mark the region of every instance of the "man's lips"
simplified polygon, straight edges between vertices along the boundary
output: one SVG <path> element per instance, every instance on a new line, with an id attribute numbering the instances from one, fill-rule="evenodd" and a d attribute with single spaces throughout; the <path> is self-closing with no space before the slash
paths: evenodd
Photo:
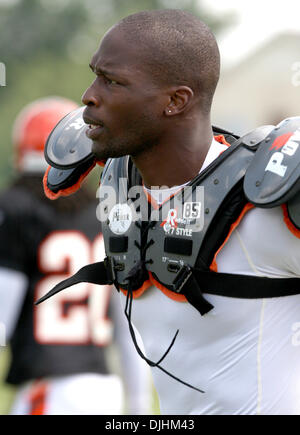
<path id="1" fill-rule="evenodd" d="M 83 116 L 83 119 L 85 123 L 89 125 L 89 127 L 86 131 L 86 134 L 89 139 L 93 140 L 97 139 L 103 128 L 103 124 L 101 121 L 97 121 L 87 116 Z"/>
<path id="2" fill-rule="evenodd" d="M 88 129 L 86 131 L 86 135 L 89 139 L 94 140 L 98 139 L 99 136 L 103 129 L 103 126 L 90 125 Z"/>

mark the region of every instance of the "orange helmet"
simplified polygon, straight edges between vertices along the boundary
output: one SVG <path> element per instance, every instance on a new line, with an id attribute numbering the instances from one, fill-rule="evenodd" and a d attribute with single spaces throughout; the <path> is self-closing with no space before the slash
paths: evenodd
<path id="1" fill-rule="evenodd" d="M 44 147 L 48 137 L 55 125 L 67 114 L 78 107 L 76 103 L 70 100 L 60 97 L 49 97 L 37 100 L 24 107 L 17 117 L 13 127 L 13 143 L 15 151 L 17 169 L 22 172 L 29 172 L 33 173 L 40 172 L 44 172 L 47 166 L 44 156 Z"/>

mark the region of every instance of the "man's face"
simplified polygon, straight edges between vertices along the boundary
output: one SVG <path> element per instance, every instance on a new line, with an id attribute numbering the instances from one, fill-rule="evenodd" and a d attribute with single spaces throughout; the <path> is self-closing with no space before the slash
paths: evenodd
<path id="1" fill-rule="evenodd" d="M 168 101 L 167 92 L 152 81 L 150 73 L 143 66 L 142 56 L 138 52 L 138 40 L 136 48 L 125 40 L 124 35 L 118 28 L 114 28 L 106 34 L 91 61 L 90 67 L 97 76 L 92 84 L 85 92 L 82 98 L 83 103 L 87 106 L 83 116 L 86 123 L 90 125 L 86 135 L 93 141 L 92 150 L 98 159 L 105 159 L 111 157 L 119 157 L 127 154 L 134 156 L 158 144 L 163 134 L 163 114 Z"/>

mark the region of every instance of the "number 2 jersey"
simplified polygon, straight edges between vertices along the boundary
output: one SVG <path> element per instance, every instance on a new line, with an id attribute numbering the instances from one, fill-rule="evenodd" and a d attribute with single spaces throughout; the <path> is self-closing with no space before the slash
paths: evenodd
<path id="1" fill-rule="evenodd" d="M 108 370 L 104 349 L 111 341 L 112 325 L 107 313 L 111 288 L 103 286 L 92 286 L 84 283 L 77 286 L 70 294 L 65 293 L 38 307 L 34 306 L 34 301 L 60 281 L 76 271 L 85 264 L 98 260 L 102 250 L 102 237 L 99 233 L 100 225 L 96 218 L 96 203 L 83 191 L 70 198 L 66 198 L 53 202 L 44 198 L 42 191 L 40 178 L 26 176 L 18 180 L 15 185 L 0 195 L 0 267 L 20 272 L 26 275 L 28 282 L 28 287 L 18 319 L 10 341 L 12 356 L 11 364 L 6 381 L 15 385 L 37 378 L 87 372 L 107 374 Z M 4 297 L 10 298 L 10 291 L 8 287 Z"/>

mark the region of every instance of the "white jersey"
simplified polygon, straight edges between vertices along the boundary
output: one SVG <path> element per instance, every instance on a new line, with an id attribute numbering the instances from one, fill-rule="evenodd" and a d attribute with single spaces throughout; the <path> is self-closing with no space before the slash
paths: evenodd
<path id="1" fill-rule="evenodd" d="M 160 400 L 161 414 L 300 414 L 300 295 L 266 299 L 241 299 L 205 294 L 205 298 L 214 305 L 213 310 L 203 316 L 189 303 L 172 300 L 153 285 L 133 301 L 132 321 L 142 337 L 147 357 L 153 361 L 158 361 L 167 349 L 177 329 L 179 333 L 174 345 L 161 364 L 163 368 L 186 382 L 205 391 L 204 395 L 183 385 L 156 368 L 152 370 L 154 381 Z M 300 240 L 284 225 L 282 207 L 271 209 L 250 209 L 244 217 L 216 258 L 218 272 L 232 273 L 279 278 L 300 277 Z M 224 146 L 214 141 L 205 162 L 205 167 L 223 150 Z M 122 293 L 122 304 L 126 298 Z"/>

